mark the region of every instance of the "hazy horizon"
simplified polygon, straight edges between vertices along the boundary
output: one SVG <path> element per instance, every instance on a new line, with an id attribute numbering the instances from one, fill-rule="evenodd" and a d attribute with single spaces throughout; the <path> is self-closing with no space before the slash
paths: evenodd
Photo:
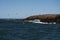
<path id="1" fill-rule="evenodd" d="M 20 19 L 21 18 L 25 18 L 32 15 L 36 15 L 47 14 L 60 14 L 60 0 L 0 0 L 0 18 L 12 18 L 16 19 L 14 18 Z"/>

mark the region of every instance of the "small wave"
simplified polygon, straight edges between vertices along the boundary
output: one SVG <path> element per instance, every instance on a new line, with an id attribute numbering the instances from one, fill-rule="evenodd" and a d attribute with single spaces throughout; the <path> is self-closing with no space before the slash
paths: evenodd
<path id="1" fill-rule="evenodd" d="M 46 22 L 42 22 L 38 19 L 33 20 L 27 21 L 30 22 L 35 23 L 46 24 L 56 24 L 56 22 L 48 22 L 50 23 Z"/>
<path id="2" fill-rule="evenodd" d="M 55 22 L 51 23 L 45 22 L 32 22 L 35 23 L 46 24 L 57 24 Z"/>

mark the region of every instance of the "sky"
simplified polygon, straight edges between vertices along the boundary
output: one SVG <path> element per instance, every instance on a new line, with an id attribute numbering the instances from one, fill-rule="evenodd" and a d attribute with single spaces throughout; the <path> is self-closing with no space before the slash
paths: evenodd
<path id="1" fill-rule="evenodd" d="M 35 15 L 48 14 L 60 14 L 60 0 L 0 0 L 0 18 L 25 18 L 29 16 Z"/>

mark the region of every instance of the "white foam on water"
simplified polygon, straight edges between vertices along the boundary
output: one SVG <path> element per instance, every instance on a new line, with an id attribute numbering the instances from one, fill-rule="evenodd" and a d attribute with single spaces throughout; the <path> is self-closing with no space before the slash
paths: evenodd
<path id="1" fill-rule="evenodd" d="M 27 21 L 30 22 L 35 23 L 46 24 L 56 24 L 56 22 L 49 22 L 51 23 L 46 22 L 42 22 L 38 19 L 33 20 Z"/>

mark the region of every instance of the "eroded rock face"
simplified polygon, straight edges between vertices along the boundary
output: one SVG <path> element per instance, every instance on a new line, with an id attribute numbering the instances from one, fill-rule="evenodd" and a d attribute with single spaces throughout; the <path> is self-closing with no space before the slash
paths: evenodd
<path id="1" fill-rule="evenodd" d="M 28 17 L 23 20 L 26 21 L 31 20 L 38 19 L 42 22 L 53 22 L 60 23 L 60 14 L 46 14 L 42 15 L 37 15 Z"/>

